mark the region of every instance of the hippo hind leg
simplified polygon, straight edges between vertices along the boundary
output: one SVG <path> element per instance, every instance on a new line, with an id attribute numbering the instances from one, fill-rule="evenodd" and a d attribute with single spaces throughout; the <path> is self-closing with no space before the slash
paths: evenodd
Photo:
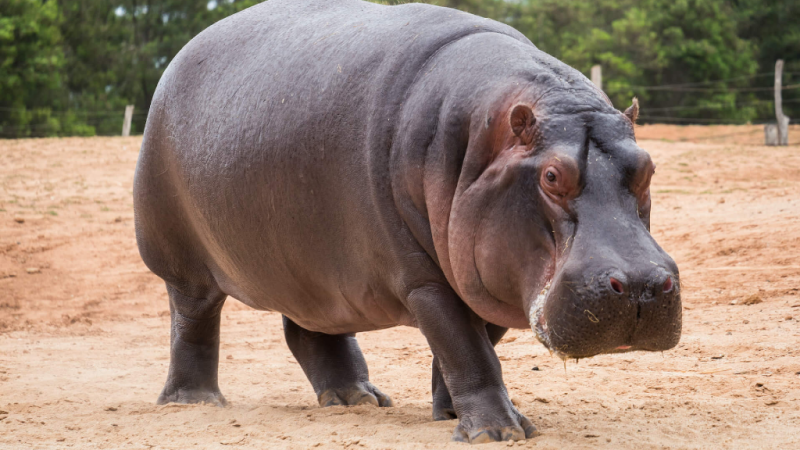
<path id="1" fill-rule="evenodd" d="M 200 298 L 186 296 L 173 286 L 166 284 L 170 301 L 171 323 L 171 354 L 169 371 L 166 384 L 157 401 L 158 404 L 175 403 L 207 403 L 224 407 L 227 403 L 218 386 L 218 372 L 221 310 L 227 295 L 216 291 L 209 292 Z M 192 288 L 183 290 L 191 292 Z"/>
<path id="2" fill-rule="evenodd" d="M 322 407 L 338 405 L 353 405 L 370 404 L 383 407 L 393 406 L 391 399 L 370 383 L 367 365 L 354 334 L 330 335 L 306 330 L 283 315 L 284 332 L 288 346 L 309 379 Z"/>
<path id="3" fill-rule="evenodd" d="M 432 368 L 432 385 L 433 407 L 433 417 L 435 421 L 456 419 L 457 418 L 450 394 L 445 384 L 439 365 L 438 359 L 434 357 Z M 495 347 L 509 329 L 489 323 L 486 326 L 488 337 Z"/>

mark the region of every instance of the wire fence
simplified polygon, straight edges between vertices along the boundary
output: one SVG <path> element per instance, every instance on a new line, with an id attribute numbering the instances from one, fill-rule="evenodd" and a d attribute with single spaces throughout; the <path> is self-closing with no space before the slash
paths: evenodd
<path id="1" fill-rule="evenodd" d="M 759 108 L 763 111 L 771 109 L 774 104 L 774 98 L 765 99 L 753 98 L 734 103 L 721 102 L 711 97 L 708 103 L 697 105 L 697 96 L 704 93 L 710 95 L 730 93 L 742 93 L 757 96 L 761 93 L 775 93 L 775 87 L 757 86 L 736 86 L 736 84 L 751 83 L 755 80 L 775 76 L 773 72 L 764 72 L 746 76 L 687 83 L 656 85 L 635 85 L 624 87 L 631 90 L 638 96 L 661 95 L 660 101 L 663 105 L 665 95 L 672 93 L 682 96 L 682 100 L 693 104 L 667 106 L 648 108 L 646 103 L 642 102 L 642 113 L 639 117 L 641 123 L 652 124 L 657 123 L 683 125 L 693 124 L 704 125 L 760 125 L 774 122 L 774 120 L 751 121 L 710 117 L 703 117 L 704 113 L 711 113 L 734 108 Z M 0 106 L 0 138 L 16 137 L 23 133 L 35 136 L 52 132 L 60 126 L 47 122 L 19 125 L 1 125 L 3 116 L 16 113 L 37 116 L 40 120 L 52 117 L 58 119 L 72 118 L 76 124 L 98 127 L 103 126 L 105 130 L 113 129 L 117 124 L 121 130 L 125 110 L 114 111 L 108 110 L 69 110 L 57 111 L 44 108 L 17 108 Z M 793 94 L 800 93 L 800 82 L 783 86 L 780 91 Z M 149 112 L 139 110 L 133 113 L 133 121 L 141 124 Z M 791 95 L 781 102 L 785 105 L 800 104 L 800 96 Z M 796 80 L 800 72 L 783 72 L 783 76 Z M 740 133 L 719 135 L 725 137 L 756 133 L 752 130 Z M 715 137 L 711 136 L 695 139 L 712 139 Z"/>
<path id="2" fill-rule="evenodd" d="M 774 103 L 775 86 L 736 86 L 745 82 L 749 84 L 758 79 L 775 77 L 775 72 L 763 72 L 747 76 L 742 76 L 698 82 L 647 86 L 639 85 L 631 86 L 632 90 L 640 95 L 661 95 L 662 103 L 665 95 L 674 94 L 684 101 L 692 104 L 666 106 L 650 108 L 643 105 L 640 120 L 646 124 L 659 123 L 682 125 L 694 124 L 705 125 L 761 125 L 775 122 L 775 119 L 759 120 L 743 120 L 709 117 L 712 113 L 731 109 L 756 108 L 761 112 L 760 117 L 764 116 L 764 112 L 772 110 Z M 800 92 L 800 84 L 793 83 L 781 86 L 780 91 L 790 94 L 789 98 L 782 100 L 783 105 L 800 104 L 800 98 L 793 95 Z M 751 97 L 731 104 L 714 100 L 713 95 L 729 93 L 743 94 Z M 800 72 L 783 72 L 783 78 L 794 79 Z M 698 103 L 698 95 L 709 94 L 708 103 Z M 768 99 L 756 97 L 765 93 L 774 94 Z M 741 134 L 754 134 L 758 130 L 752 130 Z M 724 137 L 737 135 L 726 134 Z M 704 118 L 704 113 L 709 113 Z"/>
<path id="3" fill-rule="evenodd" d="M 24 108 L 4 107 L 0 106 L 0 138 L 37 137 L 45 137 L 50 135 L 62 133 L 66 130 L 84 129 L 88 126 L 105 130 L 113 130 L 112 134 L 118 134 L 121 129 L 125 115 L 124 109 L 119 111 L 109 110 L 84 110 L 80 109 L 64 110 L 53 110 L 49 108 Z M 3 123 L 5 118 L 14 114 L 24 114 L 30 116 L 27 123 Z M 135 111 L 132 116 L 133 121 L 146 119 L 148 111 Z M 49 122 L 51 118 L 58 119 L 57 123 Z"/>

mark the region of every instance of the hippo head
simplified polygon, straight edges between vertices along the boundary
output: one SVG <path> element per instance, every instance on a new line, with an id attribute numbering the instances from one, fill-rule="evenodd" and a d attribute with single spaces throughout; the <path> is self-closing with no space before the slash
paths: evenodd
<path id="1" fill-rule="evenodd" d="M 649 154 L 637 145 L 632 127 L 639 109 L 636 101 L 624 114 L 610 107 L 609 101 L 580 103 L 574 106 L 515 98 L 487 112 L 479 125 L 471 124 L 470 141 L 451 210 L 448 233 L 452 276 L 460 296 L 484 319 L 502 325 L 519 327 L 522 319 L 531 327 L 540 341 L 560 358 L 584 358 L 599 354 L 641 350 L 655 351 L 671 349 L 678 343 L 681 331 L 680 280 L 677 265 L 650 234 L 650 182 L 656 168 Z"/>

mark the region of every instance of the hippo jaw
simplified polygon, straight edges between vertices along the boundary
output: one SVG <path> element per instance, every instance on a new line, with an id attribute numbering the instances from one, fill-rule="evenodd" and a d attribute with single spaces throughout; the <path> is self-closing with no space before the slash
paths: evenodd
<path id="1" fill-rule="evenodd" d="M 550 333 L 546 319 L 544 315 L 544 307 L 549 295 L 551 288 L 551 283 L 549 280 L 546 285 L 537 296 L 534 300 L 529 311 L 529 322 L 536 338 L 543 345 L 553 354 L 563 360 L 567 360 L 570 356 L 553 348 L 550 337 Z M 621 353 L 634 351 L 634 347 L 630 345 L 622 345 L 612 350 L 605 351 L 604 353 Z"/>
<path id="2" fill-rule="evenodd" d="M 677 345 L 681 331 L 681 319 L 680 284 L 677 272 L 667 274 L 669 288 L 652 295 L 646 294 L 644 289 L 619 295 L 616 299 L 600 295 L 598 299 L 585 294 L 586 290 L 576 286 L 577 296 L 572 288 L 564 289 L 564 285 L 578 286 L 577 277 L 571 277 L 561 269 L 554 277 L 549 279 L 528 306 L 528 321 L 535 336 L 551 353 L 563 360 L 591 357 L 600 354 L 623 353 L 637 351 L 664 351 Z M 572 312 L 568 321 L 562 320 L 564 310 Z M 584 327 L 572 327 L 573 322 L 585 321 Z M 554 309 L 561 314 L 553 314 Z M 587 327 L 594 332 L 587 332 Z"/>
<path id="3" fill-rule="evenodd" d="M 531 328 L 539 342 L 542 343 L 550 351 L 551 346 L 547 323 L 544 316 L 544 306 L 551 288 L 550 280 L 544 287 L 534 300 L 529 310 L 529 321 Z M 565 359 L 558 351 L 556 355 Z"/>

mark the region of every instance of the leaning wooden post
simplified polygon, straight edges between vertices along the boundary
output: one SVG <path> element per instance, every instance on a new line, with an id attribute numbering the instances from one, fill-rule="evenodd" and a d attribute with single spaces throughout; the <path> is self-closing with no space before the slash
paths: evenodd
<path id="1" fill-rule="evenodd" d="M 127 105 L 125 109 L 124 122 L 123 120 L 122 137 L 126 137 L 130 136 L 130 133 L 132 118 L 134 107 L 133 105 Z"/>
<path id="2" fill-rule="evenodd" d="M 778 141 L 778 145 L 788 145 L 788 126 L 790 119 L 782 113 L 782 73 L 784 64 L 784 60 L 776 60 L 774 84 L 775 112 L 777 121 Z"/>
<path id="3" fill-rule="evenodd" d="M 602 90 L 602 70 L 601 65 L 595 65 L 591 67 L 591 81 L 598 89 Z"/>

